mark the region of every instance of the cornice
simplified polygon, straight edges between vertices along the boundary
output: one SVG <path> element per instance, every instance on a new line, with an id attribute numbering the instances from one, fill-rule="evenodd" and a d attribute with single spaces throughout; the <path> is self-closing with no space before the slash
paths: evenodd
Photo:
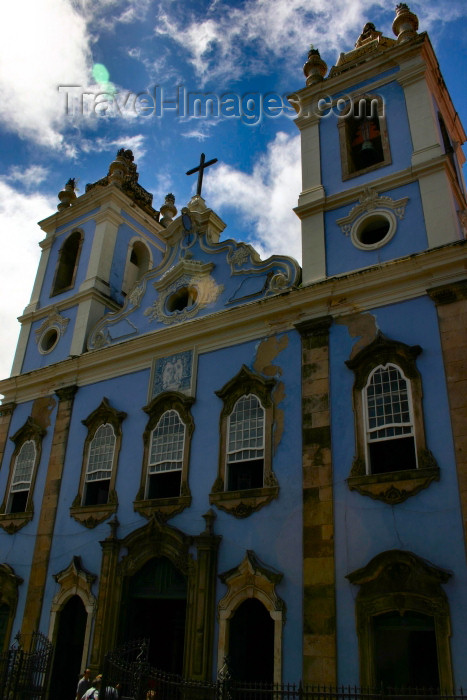
<path id="1" fill-rule="evenodd" d="M 105 305 L 108 309 L 118 311 L 122 306 L 107 296 L 98 291 L 94 287 L 75 294 L 59 301 L 56 300 L 56 297 L 52 297 L 52 301 L 39 309 L 28 312 L 18 317 L 18 320 L 21 324 L 29 322 L 30 323 L 47 318 L 52 310 L 56 310 L 63 312 L 73 307 L 77 306 L 81 303 L 89 300 L 93 301 L 97 301 Z"/>
<path id="2" fill-rule="evenodd" d="M 290 331 L 299 323 L 327 316 L 337 317 L 368 311 L 377 307 L 425 296 L 430 289 L 461 282 L 467 278 L 467 240 L 454 243 L 396 260 L 334 277 L 260 301 L 252 302 L 174 326 L 161 328 L 118 344 L 95 350 L 50 366 L 0 381 L 0 392 L 5 395 L 5 402 L 21 403 L 53 392 L 62 387 L 73 385 L 83 386 L 142 370 L 149 370 L 155 354 L 174 353 L 196 346 L 198 354 L 232 346 L 233 341 L 238 344 L 277 333 Z"/>
<path id="3" fill-rule="evenodd" d="M 73 205 L 61 211 L 56 212 L 50 216 L 38 222 L 40 227 L 46 232 L 48 237 L 54 234 L 57 227 L 61 227 L 68 224 L 72 226 L 75 219 L 85 215 L 89 210 L 93 210 L 100 207 L 104 204 L 108 204 L 113 203 L 119 210 L 123 210 L 128 215 L 135 219 L 140 226 L 148 228 L 152 228 L 152 232 L 156 235 L 164 230 L 163 226 L 143 212 L 130 198 L 115 185 L 111 184 L 105 187 L 97 187 L 82 195 L 77 199 Z"/>
<path id="4" fill-rule="evenodd" d="M 416 181 L 423 176 L 448 169 L 446 158 L 444 154 L 439 156 L 374 180 L 370 183 L 360 184 L 354 186 L 348 189 L 326 196 L 317 198 L 313 201 L 295 207 L 293 210 L 301 220 L 318 211 L 331 211 L 354 203 L 360 197 L 362 190 L 369 185 L 379 193 L 385 192 Z M 300 196 L 308 194 L 304 192 Z"/>
<path id="5" fill-rule="evenodd" d="M 353 85 L 362 83 L 372 78 L 377 72 L 381 73 L 398 66 L 412 56 L 421 51 L 422 46 L 428 38 L 427 33 L 422 33 L 414 40 L 392 46 L 378 53 L 369 54 L 362 62 L 347 69 L 338 75 L 329 78 L 325 78 L 322 82 L 302 88 L 294 92 L 289 96 L 297 96 L 306 104 L 326 93 L 338 93 L 346 90 Z M 399 72 L 387 77 L 387 82 L 392 82 L 398 78 Z M 366 91 L 370 89 L 370 84 L 361 89 Z"/>

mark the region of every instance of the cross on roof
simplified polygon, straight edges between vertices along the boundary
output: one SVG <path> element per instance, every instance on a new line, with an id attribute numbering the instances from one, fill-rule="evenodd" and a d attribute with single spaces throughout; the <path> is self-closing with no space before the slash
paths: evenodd
<path id="1" fill-rule="evenodd" d="M 200 162 L 198 166 L 186 172 L 186 175 L 191 175 L 198 171 L 198 178 L 196 195 L 201 196 L 202 184 L 203 179 L 204 169 L 216 163 L 218 159 L 215 158 L 205 163 L 205 155 L 206 154 L 202 153 L 200 158 Z"/>

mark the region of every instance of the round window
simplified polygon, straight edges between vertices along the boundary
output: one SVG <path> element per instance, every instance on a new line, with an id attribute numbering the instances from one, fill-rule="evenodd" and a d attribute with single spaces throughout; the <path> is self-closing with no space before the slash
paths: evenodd
<path id="1" fill-rule="evenodd" d="M 57 328 L 52 327 L 45 331 L 40 340 L 39 345 L 40 352 L 44 354 L 51 352 L 56 345 L 59 339 L 59 334 Z"/>
<path id="2" fill-rule="evenodd" d="M 197 302 L 197 291 L 195 287 L 189 286 L 183 286 L 169 296 L 166 303 L 167 311 L 171 313 L 191 308 Z"/>
<path id="3" fill-rule="evenodd" d="M 366 214 L 358 219 L 353 225 L 351 233 L 351 238 L 354 245 L 358 248 L 365 250 L 369 250 L 381 247 L 390 241 L 396 231 L 396 220 L 392 211 L 385 211 L 383 212 L 374 212 L 370 214 Z"/>

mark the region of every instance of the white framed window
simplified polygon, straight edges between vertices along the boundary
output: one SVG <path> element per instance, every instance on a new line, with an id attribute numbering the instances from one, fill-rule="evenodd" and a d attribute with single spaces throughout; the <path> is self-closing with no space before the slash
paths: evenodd
<path id="1" fill-rule="evenodd" d="M 10 513 L 25 512 L 31 485 L 32 477 L 37 454 L 35 444 L 33 440 L 27 440 L 22 445 L 16 457 L 10 488 L 7 511 Z"/>
<path id="2" fill-rule="evenodd" d="M 83 505 L 95 505 L 107 503 L 114 459 L 116 439 L 114 428 L 110 423 L 106 423 L 99 426 L 96 431 L 93 438 L 90 443 L 86 472 Z"/>
<path id="3" fill-rule="evenodd" d="M 369 374 L 367 383 L 363 390 L 363 395 L 366 441 L 366 455 L 367 473 L 376 474 L 417 468 L 413 411 L 410 383 L 400 367 L 391 363 L 375 367 Z"/>
<path id="4" fill-rule="evenodd" d="M 261 488 L 263 484 L 265 437 L 265 410 L 257 396 L 253 394 L 247 394 L 238 399 L 228 420 L 227 461 L 227 489 L 232 491 L 253 488 Z"/>
<path id="5" fill-rule="evenodd" d="M 185 448 L 185 441 L 186 427 L 177 410 L 171 409 L 164 412 L 153 429 L 151 435 L 148 459 L 146 495 L 147 499 L 175 497 L 180 496 L 181 481 Z"/>

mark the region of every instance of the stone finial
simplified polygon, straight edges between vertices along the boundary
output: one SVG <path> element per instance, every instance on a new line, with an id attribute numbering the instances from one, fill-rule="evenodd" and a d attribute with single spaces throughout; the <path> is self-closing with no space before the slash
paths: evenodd
<path id="1" fill-rule="evenodd" d="M 362 31 L 355 44 L 355 48 L 358 48 L 371 41 L 375 39 L 379 39 L 382 35 L 382 32 L 378 31 L 373 23 L 366 23 Z"/>
<path id="2" fill-rule="evenodd" d="M 324 80 L 324 77 L 327 71 L 327 65 L 321 57 L 319 51 L 312 46 L 311 47 L 308 54 L 308 59 L 304 65 L 303 70 L 306 77 L 306 86 L 315 84 Z"/>
<path id="3" fill-rule="evenodd" d="M 172 193 L 168 193 L 165 198 L 165 202 L 160 208 L 160 212 L 162 216 L 160 223 L 166 228 L 173 220 L 176 215 L 178 210 L 175 206 L 175 197 Z"/>
<path id="4" fill-rule="evenodd" d="M 397 38 L 397 42 L 403 42 L 411 39 L 417 35 L 418 25 L 418 18 L 415 14 L 411 12 L 407 4 L 401 3 L 396 6 L 396 16 L 393 22 L 392 27 L 393 31 Z"/>
<path id="5" fill-rule="evenodd" d="M 75 189 L 76 189 L 76 178 L 70 178 L 65 185 L 64 189 L 59 192 L 58 195 L 60 202 L 57 206 L 58 211 L 64 210 L 73 204 L 76 197 Z"/>
<path id="6" fill-rule="evenodd" d="M 114 182 L 118 184 L 122 183 L 125 177 L 129 175 L 131 171 L 137 168 L 133 165 L 134 157 L 132 151 L 122 148 L 117 151 L 116 159 L 110 164 L 108 174 L 109 182 Z"/>

